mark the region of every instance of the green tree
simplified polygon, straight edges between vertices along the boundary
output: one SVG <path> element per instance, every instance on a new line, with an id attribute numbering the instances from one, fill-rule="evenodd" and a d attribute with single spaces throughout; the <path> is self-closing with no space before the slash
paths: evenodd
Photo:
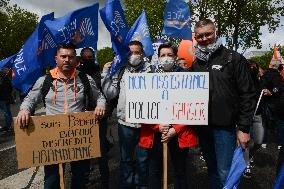
<path id="1" fill-rule="evenodd" d="M 106 47 L 97 51 L 97 60 L 101 68 L 103 67 L 105 63 L 110 62 L 112 61 L 114 57 L 114 53 L 112 48 L 108 47 Z"/>
<path id="2" fill-rule="evenodd" d="M 284 11 L 283 0 L 199 0 L 198 3 L 193 5 L 194 10 L 195 14 L 195 19 L 209 18 L 213 18 L 216 22 L 218 27 L 218 31 L 219 35 L 226 37 L 227 42 L 230 47 L 236 50 L 241 47 L 245 49 L 252 47 L 262 48 L 262 46 L 260 38 L 261 34 L 260 30 L 261 26 L 268 26 L 269 32 L 274 32 L 280 23 L 280 17 L 284 15 Z"/>
<path id="3" fill-rule="evenodd" d="M 260 67 L 265 70 L 268 69 L 268 66 L 272 58 L 273 54 L 272 50 L 271 52 L 269 52 L 261 56 L 253 57 L 251 59 L 257 62 Z"/>
<path id="4" fill-rule="evenodd" d="M 37 24 L 37 15 L 26 10 L 22 9 L 16 5 L 10 5 L 8 0 L 0 0 L 0 26 L 1 24 L 0 31 L 0 59 L 10 56 L 18 52 L 22 46 L 35 29 Z"/>
<path id="5" fill-rule="evenodd" d="M 152 41 L 153 42 L 154 42 L 158 39 L 162 38 L 171 41 L 176 44 L 178 44 L 181 40 L 182 39 L 170 38 L 162 34 L 164 19 L 164 11 L 166 4 L 166 0 L 123 0 L 123 2 L 125 9 L 125 13 L 126 19 L 128 23 L 128 26 L 131 27 L 142 12 L 144 10 L 145 10 L 150 33 Z"/>
<path id="6" fill-rule="evenodd" d="M 149 27 L 151 38 L 153 42 L 162 37 L 163 21 L 163 12 L 165 8 L 166 3 L 165 0 L 123 0 L 125 7 L 125 14 L 129 27 L 131 27 L 142 12 L 144 10 L 145 10 Z"/>
<path id="7" fill-rule="evenodd" d="M 271 51 L 261 56 L 253 57 L 251 59 L 257 62 L 259 66 L 263 69 L 267 69 L 271 60 L 273 56 L 273 48 L 272 48 L 269 50 Z M 279 46 L 278 48 L 282 57 L 284 57 L 284 46 Z"/>

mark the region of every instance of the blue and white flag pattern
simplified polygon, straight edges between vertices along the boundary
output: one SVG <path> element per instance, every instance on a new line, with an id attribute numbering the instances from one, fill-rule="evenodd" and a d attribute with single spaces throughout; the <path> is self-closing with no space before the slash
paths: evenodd
<path id="1" fill-rule="evenodd" d="M 145 11 L 142 12 L 142 13 L 135 22 L 132 27 L 129 31 L 126 42 L 127 44 L 131 41 L 139 41 L 142 43 L 144 52 L 147 57 L 152 56 L 154 53 L 153 47 L 148 25 Z"/>
<path id="2" fill-rule="evenodd" d="M 14 87 L 21 91 L 23 93 L 27 93 L 28 91 L 33 85 L 38 78 L 44 74 L 44 66 L 41 60 L 38 55 L 40 54 L 39 46 L 39 42 L 40 42 L 42 37 L 40 35 L 40 29 L 43 28 L 44 21 L 48 20 L 49 19 L 53 19 L 53 13 L 52 13 L 42 17 L 38 25 L 35 30 L 28 39 L 17 54 L 16 53 L 12 63 L 13 75 L 12 83 Z"/>
<path id="3" fill-rule="evenodd" d="M 45 22 L 46 27 L 50 32 L 54 38 L 55 42 L 58 44 L 64 44 L 73 43 L 78 48 L 87 47 L 91 47 L 95 50 L 97 50 L 98 30 L 98 14 L 99 4 L 97 3 L 90 6 L 79 9 L 71 12 L 62 17 L 55 19 L 51 21 L 50 20 Z"/>
<path id="4" fill-rule="evenodd" d="M 106 3 L 104 8 L 100 9 L 100 14 L 101 18 L 111 35 L 112 46 L 115 53 L 117 57 L 117 62 L 116 64 L 112 64 L 111 70 L 111 74 L 113 74 L 119 70 L 122 65 L 127 63 L 127 55 L 129 50 L 128 45 L 125 41 L 129 30 L 122 7 L 119 0 L 110 0 Z"/>
<path id="5" fill-rule="evenodd" d="M 164 27 L 162 33 L 170 37 L 174 38 L 178 38 L 188 40 L 192 40 L 191 20 L 189 7 L 188 7 L 187 3 L 183 0 L 169 0 L 164 11 Z"/>

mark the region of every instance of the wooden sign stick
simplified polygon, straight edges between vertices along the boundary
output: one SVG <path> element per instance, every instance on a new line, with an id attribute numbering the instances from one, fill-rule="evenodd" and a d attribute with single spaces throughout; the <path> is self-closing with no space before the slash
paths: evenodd
<path id="1" fill-rule="evenodd" d="M 167 143 L 163 143 L 163 189 L 167 189 Z"/>
<path id="2" fill-rule="evenodd" d="M 60 182 L 60 189 L 64 189 L 65 185 L 64 187 L 64 178 L 63 167 L 62 163 L 59 164 L 59 168 Z"/>

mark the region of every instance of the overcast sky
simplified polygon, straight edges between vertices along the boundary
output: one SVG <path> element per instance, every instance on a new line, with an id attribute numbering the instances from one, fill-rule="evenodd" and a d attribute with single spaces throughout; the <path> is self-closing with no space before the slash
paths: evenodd
<path id="1" fill-rule="evenodd" d="M 98 2 L 102 8 L 107 0 L 41 0 L 43 1 L 35 0 L 11 0 L 11 4 L 16 4 L 21 7 L 28 10 L 28 11 L 36 13 L 40 17 L 48 13 L 53 12 L 55 13 L 55 17 L 59 17 L 62 16 L 68 12 Z M 281 19 L 281 26 L 273 33 L 269 33 L 266 27 L 262 27 L 262 34 L 261 38 L 262 40 L 263 46 L 262 50 L 268 50 L 271 45 L 272 47 L 275 43 L 278 44 L 284 45 L 284 16 Z M 111 45 L 109 32 L 106 29 L 99 16 L 99 32 L 98 45 L 98 49 L 108 46 L 110 47 Z M 253 48 L 249 50 L 256 50 Z"/>

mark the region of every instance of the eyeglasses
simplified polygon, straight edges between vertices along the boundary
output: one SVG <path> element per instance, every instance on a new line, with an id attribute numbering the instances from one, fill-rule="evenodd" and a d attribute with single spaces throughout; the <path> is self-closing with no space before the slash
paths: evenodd
<path id="1" fill-rule="evenodd" d="M 213 32 L 209 32 L 202 34 L 196 35 L 195 38 L 197 40 L 203 39 L 204 37 L 208 38 L 212 36 L 215 32 L 214 30 Z"/>

